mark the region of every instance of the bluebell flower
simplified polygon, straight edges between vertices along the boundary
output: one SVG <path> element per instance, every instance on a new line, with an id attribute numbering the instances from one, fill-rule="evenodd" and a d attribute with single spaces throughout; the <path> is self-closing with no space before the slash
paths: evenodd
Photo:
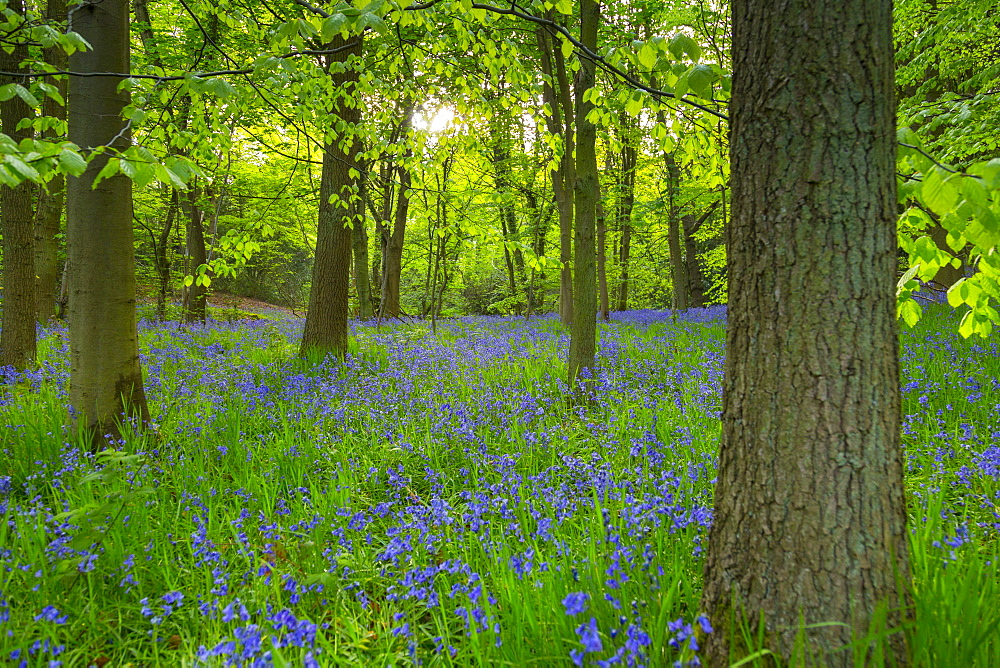
<path id="1" fill-rule="evenodd" d="M 565 608 L 565 614 L 570 615 L 574 615 L 582 613 L 586 611 L 587 607 L 586 603 L 588 598 L 588 594 L 581 592 L 569 593 L 563 600 L 563 604 Z"/>

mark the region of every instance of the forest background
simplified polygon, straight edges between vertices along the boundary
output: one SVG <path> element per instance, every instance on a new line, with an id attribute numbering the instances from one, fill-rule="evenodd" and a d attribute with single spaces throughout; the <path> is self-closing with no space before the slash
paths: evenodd
<path id="1" fill-rule="evenodd" d="M 441 2 L 406 8 L 383 1 L 324 9 L 299 1 L 245 8 L 238 3 L 140 2 L 133 5 L 130 78 L 120 83 L 132 93 L 125 115 L 135 144 L 105 166 L 101 179 L 121 173 L 134 180 L 134 242 L 140 295 L 162 320 L 177 299 L 187 320 L 203 320 L 205 291 L 220 290 L 304 311 L 309 299 L 325 144 L 339 142 L 347 170 L 333 213 L 352 229 L 351 313 L 364 317 L 526 314 L 559 310 L 565 323 L 571 319 L 575 115 L 582 109 L 595 126 L 600 204 L 595 227 L 600 310 L 699 305 L 726 302 L 724 231 L 729 214 L 726 108 L 730 90 L 728 7 L 717 3 L 616 3 L 603 9 L 593 59 L 581 58 L 573 3 L 549 3 L 528 9 Z M 996 17 L 988 2 L 901 2 L 895 8 L 900 137 L 901 252 L 922 278 L 945 290 L 976 273 L 951 299 L 972 307 L 964 332 L 986 331 L 997 315 L 989 305 L 997 274 L 979 259 L 996 235 L 987 198 L 996 167 L 983 179 L 955 178 L 996 154 Z M 2 89 L 9 137 L 0 176 L 10 186 L 27 178 L 45 186 L 29 188 L 35 239 L 38 311 L 43 322 L 64 301 L 61 173 L 81 164 L 65 135 L 65 77 L 13 79 Z M 80 48 L 79 38 L 60 30 L 61 2 L 42 7 L 7 5 L 6 71 L 40 72 L 66 68 L 65 51 Z M 594 87 L 575 100 L 581 62 L 596 63 Z M 908 322 L 920 315 L 904 280 L 900 305 Z"/>

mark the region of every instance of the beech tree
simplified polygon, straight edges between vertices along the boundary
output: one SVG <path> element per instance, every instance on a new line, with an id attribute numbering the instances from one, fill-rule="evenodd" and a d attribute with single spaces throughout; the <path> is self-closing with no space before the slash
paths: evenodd
<path id="1" fill-rule="evenodd" d="M 32 183 L 24 182 L 16 186 L 0 186 L 0 211 L 2 215 L 3 257 L 3 294 L 2 327 L 0 331 L 0 366 L 10 365 L 22 370 L 34 361 L 36 352 L 36 320 Z M 17 142 L 32 136 L 30 129 L 19 128 L 18 124 L 32 114 L 31 109 L 20 96 L 15 95 L 0 103 L 0 122 L 3 132 Z M 17 71 L 27 56 L 27 34 L 14 35 L 14 39 L 21 42 L 8 53 L 0 50 L 0 68 L 4 71 Z M 27 83 L 24 79 L 4 77 L 2 83 Z M 11 9 L 23 15 L 23 5 L 16 1 Z"/>
<path id="2" fill-rule="evenodd" d="M 344 38 L 338 35 L 328 47 L 335 52 L 326 57 L 333 85 L 333 102 L 331 118 L 336 122 L 327 129 L 327 139 L 324 146 L 317 231 L 316 253 L 313 270 L 309 304 L 301 347 L 303 353 L 314 350 L 342 355 L 346 353 L 348 341 L 348 295 L 353 239 L 351 214 L 356 208 L 356 184 L 359 174 L 354 156 L 358 150 L 354 134 L 354 126 L 361 119 L 360 101 L 355 97 L 362 43 L 361 37 Z"/>
<path id="3" fill-rule="evenodd" d="M 595 65 L 586 59 L 582 59 L 575 84 L 576 104 L 576 170 L 574 192 L 575 223 L 574 227 L 573 316 L 568 364 L 568 384 L 573 387 L 581 370 L 593 366 L 596 349 L 596 313 L 598 305 L 595 239 L 597 206 L 600 195 L 597 169 L 596 146 L 596 127 L 588 116 L 593 106 L 587 95 L 594 85 Z M 588 49 L 596 50 L 600 8 L 596 0 L 581 0 L 581 41 Z"/>
<path id="4" fill-rule="evenodd" d="M 854 653 L 846 645 L 870 632 L 882 605 L 888 609 L 888 627 L 898 627 L 908 598 L 909 568 L 900 441 L 900 394 L 894 296 L 896 257 L 895 139 L 890 0 L 853 0 L 837 3 L 738 0 L 733 3 L 733 90 L 731 110 L 732 219 L 728 235 L 729 311 L 723 405 L 723 433 L 702 604 L 719 631 L 708 637 L 707 665 L 725 665 L 746 651 L 729 645 L 731 625 L 745 619 L 752 630 L 763 624 L 768 648 L 795 666 L 819 654 L 827 665 L 854 666 Z M 888 641 L 897 666 L 908 663 L 903 635 L 897 632 Z M 802 655 L 792 656 L 798 634 L 803 633 Z"/>
<path id="5" fill-rule="evenodd" d="M 132 181 L 121 172 L 94 183 L 109 159 L 108 150 L 124 151 L 130 145 L 130 128 L 121 115 L 128 101 L 128 91 L 119 90 L 120 79 L 113 77 L 72 77 L 69 86 L 69 138 L 85 152 L 104 151 L 91 159 L 83 175 L 67 179 L 67 241 L 69 296 L 69 329 L 71 364 L 70 402 L 76 413 L 78 423 L 89 429 L 98 445 L 106 434 L 116 437 L 122 419 L 132 416 L 145 423 L 149 418 L 138 351 L 135 303 L 136 299 L 132 214 Z M 125 0 L 101 0 L 80 4 L 73 13 L 73 29 L 94 47 L 71 55 L 68 63 L 74 72 L 129 72 L 129 3 Z"/>

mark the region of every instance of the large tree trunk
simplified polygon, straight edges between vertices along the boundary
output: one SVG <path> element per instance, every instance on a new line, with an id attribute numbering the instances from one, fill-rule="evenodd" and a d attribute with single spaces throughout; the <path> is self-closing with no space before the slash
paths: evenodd
<path id="1" fill-rule="evenodd" d="M 346 136 L 330 137 L 324 148 L 315 256 L 309 302 L 301 348 L 303 355 L 310 352 L 331 353 L 341 356 L 346 354 L 348 343 L 349 289 L 353 232 L 350 225 L 350 216 L 356 205 L 356 180 L 350 173 L 358 168 L 354 157 L 359 148 L 354 136 L 355 126 L 360 119 L 360 100 L 356 99 L 362 41 L 360 37 L 351 37 L 349 43 L 338 35 L 331 44 L 331 48 L 352 47 L 328 56 L 328 66 L 334 63 L 350 63 L 345 71 L 331 73 L 335 90 L 341 93 L 334 104 L 331 121 L 344 120 Z"/>
<path id="2" fill-rule="evenodd" d="M 732 616 L 746 615 L 752 634 L 762 622 L 768 647 L 791 665 L 804 664 L 804 656 L 792 657 L 794 641 L 804 623 L 806 651 L 824 653 L 824 665 L 854 666 L 851 650 L 833 652 L 870 631 L 878 604 L 889 606 L 888 627 L 898 628 L 910 577 L 899 429 L 900 405 L 895 308 L 896 229 L 894 104 L 890 0 L 817 3 L 809 1 L 737 0 L 733 3 L 734 71 L 731 117 L 733 208 L 727 243 L 730 299 L 723 405 L 723 434 L 702 605 L 720 632 L 708 636 L 706 665 L 725 665 L 744 654 L 743 646 L 729 647 Z M 889 648 L 899 666 L 908 662 L 903 633 L 896 631 Z"/>
<path id="3" fill-rule="evenodd" d="M 59 246 L 57 236 L 61 226 L 65 200 L 65 177 L 61 174 L 54 176 L 39 193 L 38 205 L 35 214 L 34 240 L 37 320 L 43 324 L 56 316 L 56 296 L 59 272 Z M 66 20 L 66 3 L 62 0 L 48 0 L 46 10 L 47 19 L 61 26 Z M 44 49 L 44 60 L 58 70 L 65 70 L 67 62 L 65 51 L 59 46 Z M 43 114 L 49 117 L 66 120 L 66 107 L 47 96 L 43 103 Z M 56 86 L 61 96 L 66 99 L 68 83 L 64 77 L 59 77 L 49 82 Z M 57 130 L 49 129 L 44 136 L 56 137 Z"/>
<path id="4" fill-rule="evenodd" d="M 69 285 L 69 332 L 71 361 L 70 398 L 78 423 L 90 430 L 95 448 L 104 443 L 105 434 L 117 438 L 121 419 L 133 416 L 143 425 L 149 420 L 138 351 L 135 306 L 135 282 L 132 214 L 132 182 L 120 173 L 92 188 L 95 177 L 109 159 L 106 155 L 95 158 L 81 177 L 67 178 L 67 242 Z M 119 90 L 120 81 L 112 77 L 72 77 L 69 87 L 69 139 L 86 150 L 114 141 L 113 148 L 123 151 L 131 141 L 121 114 L 128 101 L 128 92 Z M 77 72 L 129 72 L 129 10 L 126 0 L 105 0 L 78 5 L 73 12 L 73 29 L 95 48 L 77 52 L 68 58 L 70 69 Z"/>
<path id="5" fill-rule="evenodd" d="M 15 187 L 0 186 L 0 212 L 2 216 L 3 254 L 3 286 L 2 327 L 0 331 L 0 366 L 12 366 L 21 371 L 34 362 L 36 354 L 36 302 L 34 260 L 34 213 L 32 193 L 33 184 L 26 181 Z M 32 136 L 31 129 L 16 129 L 20 121 L 33 115 L 31 108 L 16 95 L 0 104 L 0 124 L 4 133 L 17 143 Z M 7 72 L 21 71 L 21 63 L 27 56 L 27 46 L 16 46 L 9 54 L 0 50 L 0 68 Z M 9 8 L 19 16 L 24 16 L 24 6 L 20 0 L 14 0 Z M 24 85 L 29 82 L 19 77 L 0 77 L 1 84 L 19 83 Z M 15 39 L 24 39 L 28 35 L 18 35 Z"/>
<path id="6" fill-rule="evenodd" d="M 391 234 L 387 235 L 384 251 L 384 267 L 382 300 L 380 308 L 380 317 L 398 318 L 400 314 L 400 285 L 402 265 L 402 253 L 409 207 L 409 192 L 411 180 L 409 169 L 404 165 L 399 165 L 396 171 L 398 175 L 398 187 L 396 195 L 396 203 Z M 401 140 L 410 142 L 408 135 L 411 127 L 414 108 L 413 103 L 408 103 L 404 106 L 399 133 Z M 408 148 L 404 156 L 404 160 L 412 156 L 412 148 Z"/>
<path id="7" fill-rule="evenodd" d="M 581 373 L 594 365 L 596 346 L 596 315 L 597 305 L 595 259 L 595 222 L 599 191 L 596 152 L 596 128 L 586 117 L 594 105 L 585 99 L 588 90 L 593 87 L 595 66 L 592 61 L 582 59 L 576 82 L 576 157 L 575 206 L 576 212 L 574 246 L 574 317 L 571 329 L 571 340 L 568 361 L 568 385 L 573 389 Z M 596 0 L 581 0 L 581 43 L 592 51 L 596 50 L 600 8 Z"/>

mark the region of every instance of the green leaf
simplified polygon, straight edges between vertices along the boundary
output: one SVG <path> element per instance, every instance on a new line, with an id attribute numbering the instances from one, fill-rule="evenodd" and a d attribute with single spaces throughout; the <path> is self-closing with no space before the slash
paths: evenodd
<path id="1" fill-rule="evenodd" d="M 707 65 L 699 64 L 693 66 L 686 74 L 688 87 L 700 97 L 707 99 L 711 99 L 711 85 L 714 79 L 714 73 L 711 67 Z"/>
<path id="2" fill-rule="evenodd" d="M 39 178 L 39 174 L 35 168 L 25 162 L 19 157 L 12 154 L 5 155 L 5 161 L 10 168 L 26 179 L 35 179 Z"/>
<path id="3" fill-rule="evenodd" d="M 574 45 L 567 39 L 563 38 L 561 45 L 561 49 L 563 57 L 567 59 L 571 57 L 574 51 Z"/>
<path id="4" fill-rule="evenodd" d="M 897 283 L 897 290 L 902 289 L 904 285 L 910 281 L 916 274 L 919 268 L 919 265 L 915 265 L 906 271 Z"/>
<path id="5" fill-rule="evenodd" d="M 918 303 L 912 299 L 908 299 L 899 306 L 899 314 L 900 316 L 908 326 L 912 328 L 920 319 L 922 314 L 922 309 Z"/>
<path id="6" fill-rule="evenodd" d="M 632 117 L 638 116 L 643 106 L 644 97 L 641 91 L 637 90 L 633 92 L 625 106 L 625 111 Z"/>
<path id="7" fill-rule="evenodd" d="M 926 175 L 921 186 L 921 196 L 927 206 L 939 216 L 943 216 L 951 212 L 958 202 L 959 192 L 952 180 L 953 175 L 939 168 L 935 168 Z"/>
<path id="8" fill-rule="evenodd" d="M 647 42 L 639 49 L 638 56 L 639 62 L 645 69 L 650 70 L 654 67 L 658 59 L 658 54 L 652 45 Z"/>
<path id="9" fill-rule="evenodd" d="M 19 84 L 14 84 L 14 91 L 18 97 L 20 97 L 28 106 L 33 108 L 38 107 L 40 103 L 36 97 L 26 88 Z"/>
<path id="10" fill-rule="evenodd" d="M 678 33 L 671 38 L 668 44 L 668 48 L 677 60 L 681 60 L 684 54 L 687 54 L 691 60 L 697 62 L 701 54 L 701 50 L 696 41 L 686 34 Z"/>

